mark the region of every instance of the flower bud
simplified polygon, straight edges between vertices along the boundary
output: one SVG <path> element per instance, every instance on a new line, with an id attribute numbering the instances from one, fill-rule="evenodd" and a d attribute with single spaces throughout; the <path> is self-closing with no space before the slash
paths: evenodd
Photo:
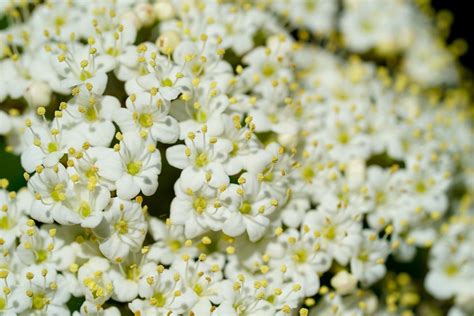
<path id="1" fill-rule="evenodd" d="M 356 288 L 357 280 L 353 275 L 344 270 L 339 272 L 331 279 L 331 285 L 336 289 L 337 293 L 342 294 L 342 295 L 351 293 Z"/>
<path id="2" fill-rule="evenodd" d="M 146 27 L 152 25 L 155 21 L 156 20 L 155 13 L 154 9 L 152 5 L 147 3 L 140 3 L 135 6 L 133 11 L 138 18 L 142 26 Z"/>
<path id="3" fill-rule="evenodd" d="M 122 15 L 122 19 L 126 21 L 130 24 L 134 26 L 137 31 L 142 25 L 142 23 L 137 15 L 132 11 L 128 11 Z"/>
<path id="4" fill-rule="evenodd" d="M 49 86 L 45 83 L 41 81 L 35 81 L 25 90 L 25 98 L 30 105 L 36 107 L 49 105 L 51 98 L 51 90 Z"/>
<path id="5" fill-rule="evenodd" d="M 156 42 L 156 44 L 162 53 L 167 54 L 171 54 L 179 44 L 181 40 L 179 34 L 173 31 L 167 31 L 160 35 Z"/>
<path id="6" fill-rule="evenodd" d="M 169 0 L 159 0 L 158 2 L 153 5 L 154 12 L 157 18 L 162 21 L 172 19 L 175 15 L 175 10 L 173 6 L 170 2 Z"/>

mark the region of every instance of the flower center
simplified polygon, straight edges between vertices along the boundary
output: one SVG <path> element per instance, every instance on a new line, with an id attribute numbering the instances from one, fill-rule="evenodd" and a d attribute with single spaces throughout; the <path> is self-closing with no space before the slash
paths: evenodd
<path id="1" fill-rule="evenodd" d="M 202 214 L 206 208 L 207 206 L 207 201 L 205 198 L 201 197 L 197 197 L 194 201 L 193 203 L 193 207 L 196 211 L 197 213 Z"/>
<path id="2" fill-rule="evenodd" d="M 0 310 L 3 310 L 6 306 L 6 301 L 2 298 L 0 298 Z"/>
<path id="3" fill-rule="evenodd" d="M 151 305 L 153 305 L 157 307 L 163 307 L 166 303 L 166 297 L 160 292 L 156 292 L 152 297 L 150 300 Z"/>
<path id="4" fill-rule="evenodd" d="M 234 141 L 233 143 L 232 141 L 232 151 L 228 154 L 232 157 L 236 156 L 238 154 L 239 150 L 239 146 L 238 142 Z"/>
<path id="5" fill-rule="evenodd" d="M 65 23 L 65 19 L 61 16 L 57 16 L 54 20 L 54 24 L 58 27 L 60 27 L 64 25 Z"/>
<path id="6" fill-rule="evenodd" d="M 194 292 L 199 296 L 203 293 L 203 289 L 201 285 L 197 283 L 196 283 L 193 288 Z"/>
<path id="7" fill-rule="evenodd" d="M 341 132 L 338 136 L 338 140 L 341 144 L 345 144 L 349 143 L 350 139 L 350 135 L 346 132 Z"/>
<path id="8" fill-rule="evenodd" d="M 244 201 L 241 206 L 240 208 L 240 212 L 243 214 L 247 214 L 251 213 L 252 209 L 252 205 L 249 202 L 245 201 Z"/>
<path id="9" fill-rule="evenodd" d="M 362 250 L 358 256 L 358 258 L 360 261 L 367 262 L 369 258 L 369 255 L 367 251 L 366 250 Z"/>
<path id="10" fill-rule="evenodd" d="M 43 293 L 37 293 L 33 295 L 32 300 L 32 305 L 33 309 L 42 310 L 48 302 L 48 300 L 44 295 Z"/>
<path id="11" fill-rule="evenodd" d="M 182 245 L 181 241 L 177 240 L 170 240 L 168 243 L 168 247 L 174 252 L 175 252 L 180 249 Z"/>
<path id="12" fill-rule="evenodd" d="M 305 9 L 309 12 L 313 12 L 316 8 L 316 2 L 312 0 L 308 0 L 310 1 L 305 1 Z"/>
<path id="13" fill-rule="evenodd" d="M 369 32 L 373 31 L 373 26 L 370 21 L 366 20 L 362 21 L 360 25 L 363 31 L 365 32 Z"/>
<path id="14" fill-rule="evenodd" d="M 65 200 L 66 198 L 64 190 L 64 184 L 57 184 L 53 189 L 51 192 L 51 198 L 56 202 L 61 202 Z"/>
<path id="15" fill-rule="evenodd" d="M 115 47 L 109 47 L 106 52 L 109 55 L 116 57 L 119 55 L 120 51 Z"/>
<path id="16" fill-rule="evenodd" d="M 97 170 L 98 171 L 97 167 L 93 166 L 92 167 L 88 169 L 85 173 L 86 177 L 89 178 L 93 177 L 95 178 L 97 174 Z"/>
<path id="17" fill-rule="evenodd" d="M 207 165 L 208 163 L 208 157 L 206 153 L 204 152 L 198 154 L 195 160 L 195 163 L 196 167 L 201 168 Z"/>
<path id="18" fill-rule="evenodd" d="M 308 258 L 308 254 L 307 250 L 303 248 L 303 249 L 296 250 L 293 255 L 293 260 L 298 263 L 304 263 L 306 262 Z"/>
<path id="19" fill-rule="evenodd" d="M 47 151 L 50 153 L 56 152 L 58 149 L 58 144 L 55 142 L 51 142 L 49 143 L 48 143 L 47 147 Z"/>
<path id="20" fill-rule="evenodd" d="M 80 80 L 83 81 L 87 80 L 88 79 L 92 78 L 92 74 L 88 71 L 86 70 L 82 70 L 80 74 Z"/>
<path id="21" fill-rule="evenodd" d="M 133 175 L 137 175 L 141 170 L 142 166 L 142 162 L 140 161 L 135 161 L 127 164 L 127 170 L 129 174 Z"/>
<path id="22" fill-rule="evenodd" d="M 415 188 L 416 192 L 421 193 L 427 192 L 426 191 L 427 189 L 425 183 L 422 181 L 420 181 L 416 183 Z"/>
<path id="23" fill-rule="evenodd" d="M 121 219 L 115 224 L 115 228 L 118 233 L 121 234 L 126 234 L 128 231 L 128 224 L 125 220 Z"/>
<path id="24" fill-rule="evenodd" d="M 459 270 L 458 266 L 455 264 L 451 263 L 447 265 L 444 268 L 445 273 L 449 276 L 454 276 L 458 274 Z"/>
<path id="25" fill-rule="evenodd" d="M 102 275 L 102 271 L 96 271 L 95 274 L 95 279 L 94 281 L 94 278 L 85 278 L 83 282 L 86 287 L 88 288 L 94 299 L 96 299 L 100 297 L 103 297 L 109 293 L 113 290 L 113 287 L 111 283 L 105 284 L 100 284 L 97 282 L 95 280 L 97 280 L 100 282 L 99 279 Z"/>
<path id="26" fill-rule="evenodd" d="M 268 63 L 264 64 L 261 70 L 263 75 L 266 77 L 271 77 L 275 72 L 275 68 L 272 64 Z"/>
<path id="27" fill-rule="evenodd" d="M 140 271 L 137 264 L 131 264 L 133 265 L 129 266 L 126 272 L 127 276 L 127 279 L 132 280 L 137 280 L 140 274 Z"/>
<path id="28" fill-rule="evenodd" d="M 386 200 L 386 196 L 384 192 L 380 191 L 379 191 L 377 192 L 376 193 L 375 200 L 377 204 L 383 204 Z"/>
<path id="29" fill-rule="evenodd" d="M 165 80 L 162 80 L 161 84 L 163 85 L 161 86 L 168 87 L 172 87 L 173 85 L 173 83 L 171 79 L 167 78 L 163 79 Z"/>
<path id="30" fill-rule="evenodd" d="M 207 118 L 207 116 L 206 112 L 200 110 L 196 112 L 195 112 L 193 116 L 194 116 L 194 120 L 198 121 L 198 122 L 202 123 L 206 122 Z"/>
<path id="31" fill-rule="evenodd" d="M 79 208 L 79 214 L 83 217 L 88 217 L 91 213 L 91 208 L 88 202 L 82 201 Z"/>
<path id="32" fill-rule="evenodd" d="M 152 114 L 148 113 L 143 113 L 139 115 L 138 121 L 140 125 L 146 128 L 148 128 L 152 126 L 153 124 L 153 119 Z"/>
<path id="33" fill-rule="evenodd" d="M 97 112 L 94 106 L 88 106 L 84 114 L 86 119 L 87 120 L 91 122 L 96 121 L 98 116 L 97 113 Z"/>
<path id="34" fill-rule="evenodd" d="M 10 227 L 10 221 L 8 217 L 9 216 L 5 216 L 0 219 L 0 229 L 4 230 L 8 230 Z"/>
<path id="35" fill-rule="evenodd" d="M 267 169 L 266 167 L 262 173 L 263 177 L 262 180 L 266 182 L 272 182 L 274 177 L 273 173 L 271 169 L 267 167 Z"/>
<path id="36" fill-rule="evenodd" d="M 336 236 L 336 228 L 335 226 L 331 226 L 329 227 L 328 227 L 325 233 L 325 237 L 330 240 L 334 240 Z"/>
<path id="37" fill-rule="evenodd" d="M 192 65 L 191 70 L 194 73 L 192 74 L 198 75 L 200 72 L 202 68 L 201 65 L 202 64 L 196 63 Z"/>
<path id="38" fill-rule="evenodd" d="M 229 34 L 233 34 L 235 33 L 233 24 L 231 23 L 226 23 L 224 26 L 227 33 Z"/>
<path id="39" fill-rule="evenodd" d="M 315 173 L 311 166 L 306 166 L 302 171 L 302 175 L 303 179 L 307 182 L 311 182 L 315 175 Z"/>
<path id="40" fill-rule="evenodd" d="M 272 304 L 275 302 L 275 297 L 276 299 L 275 295 L 271 294 L 273 295 L 271 295 L 266 298 L 266 302 L 267 301 Z"/>
<path id="41" fill-rule="evenodd" d="M 45 261 L 48 257 L 48 251 L 43 249 L 40 249 L 36 251 L 36 263 L 41 263 Z"/>

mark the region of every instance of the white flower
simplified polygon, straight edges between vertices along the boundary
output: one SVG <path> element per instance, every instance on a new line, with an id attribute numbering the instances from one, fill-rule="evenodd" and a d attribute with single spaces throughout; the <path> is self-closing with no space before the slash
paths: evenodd
<path id="1" fill-rule="evenodd" d="M 384 276 L 386 272 L 385 261 L 390 252 L 389 244 L 386 240 L 378 238 L 376 232 L 371 230 L 366 230 L 362 231 L 363 237 L 358 253 L 350 260 L 351 271 L 354 277 L 360 281 L 365 285 L 370 286 Z"/>
<path id="2" fill-rule="evenodd" d="M 203 185 L 197 190 L 188 189 L 184 191 L 181 187 L 187 185 L 181 183 L 182 179 L 179 179 L 174 186 L 176 196 L 171 203 L 170 214 L 171 223 L 177 225 L 184 225 L 185 229 L 184 231 L 186 238 L 193 238 L 209 230 L 217 231 L 221 230 L 227 214 L 227 207 L 220 198 L 220 190 L 214 188 L 207 185 Z"/>
<path id="3" fill-rule="evenodd" d="M 262 299 L 258 299 L 255 294 L 253 286 L 245 284 L 237 283 L 234 285 L 229 279 L 222 282 L 220 289 L 220 296 L 222 297 L 222 301 L 218 307 L 214 311 L 212 315 L 238 315 L 244 313 L 250 315 L 257 315 L 268 316 L 275 315 L 275 310 L 272 304 Z"/>
<path id="4" fill-rule="evenodd" d="M 264 194 L 260 189 L 260 184 L 255 175 L 249 173 L 245 173 L 240 176 L 238 181 L 240 185 L 231 184 L 222 194 L 221 199 L 225 201 L 228 199 L 233 201 L 233 207 L 230 208 L 231 212 L 223 225 L 223 232 L 230 236 L 238 236 L 247 231 L 250 241 L 254 242 L 258 240 L 265 234 L 270 222 L 269 216 L 273 213 L 278 205 L 278 201 Z"/>
<path id="5" fill-rule="evenodd" d="M 207 82 L 207 80 L 194 88 L 195 92 L 195 96 L 194 99 L 180 101 L 175 106 L 171 108 L 171 112 L 180 122 L 180 139 L 184 139 L 191 132 L 197 132 L 205 126 L 209 130 L 209 134 L 213 136 L 219 136 L 224 130 L 224 124 L 222 114 L 225 112 L 229 105 L 229 97 L 220 90 L 216 81 Z"/>
<path id="6" fill-rule="evenodd" d="M 361 242 L 361 224 L 353 213 L 351 209 L 340 208 L 331 212 L 320 210 L 309 211 L 306 215 L 303 224 L 310 228 L 314 233 L 315 238 L 318 243 L 321 250 L 326 251 L 328 255 L 336 260 L 340 264 L 345 265 L 349 262 L 350 258 L 354 256 L 358 249 Z"/>
<path id="7" fill-rule="evenodd" d="M 148 143 L 136 133 L 128 133 L 123 135 L 119 148 L 119 152 L 122 163 L 121 168 L 112 170 L 121 176 L 116 180 L 115 184 L 117 188 L 117 195 L 123 199 L 130 199 L 136 196 L 140 191 L 145 195 L 149 196 L 156 192 L 158 185 L 158 176 L 161 171 L 161 158 L 160 153 L 153 144 Z"/>
<path id="8" fill-rule="evenodd" d="M 108 274 L 110 267 L 109 261 L 103 258 L 97 257 L 93 257 L 79 268 L 77 275 L 81 289 L 84 294 L 87 301 L 99 306 L 106 302 L 111 296 L 113 292 L 113 284 Z"/>
<path id="9" fill-rule="evenodd" d="M 134 93 L 138 95 L 146 91 L 151 91 L 151 89 L 156 89 L 162 98 L 168 101 L 175 100 L 181 93 L 191 91 L 191 79 L 181 73 L 182 68 L 177 65 L 167 58 L 153 51 L 150 55 L 150 61 L 147 65 L 146 74 L 133 79 L 128 82 L 126 88 L 129 95 Z M 147 46 L 141 46 L 147 51 Z M 153 49 L 157 49 L 154 46 Z"/>
<path id="10" fill-rule="evenodd" d="M 70 224 L 69 217 L 73 218 L 78 215 L 68 206 L 68 200 L 73 196 L 72 184 L 64 166 L 60 164 L 56 164 L 54 167 L 48 168 L 41 168 L 37 170 L 41 172 L 38 172 L 31 177 L 28 182 L 28 189 L 35 194 L 35 199 L 29 215 L 35 219 L 45 223 L 52 223 L 54 219 L 63 224 Z"/>
<path id="11" fill-rule="evenodd" d="M 412 44 L 408 48 L 405 60 L 404 68 L 407 74 L 417 82 L 425 86 L 430 87 L 446 84 L 453 84 L 457 82 L 460 76 L 455 66 L 455 59 L 448 49 L 439 43 L 437 39 L 433 38 L 432 34 L 428 33 L 419 32 Z"/>
<path id="12" fill-rule="evenodd" d="M 31 85 L 26 89 L 25 94 L 25 98 L 33 107 L 46 106 L 50 104 L 51 96 L 51 88 L 45 83 L 41 81 L 36 81 L 31 83 Z"/>
<path id="13" fill-rule="evenodd" d="M 64 218 L 61 222 L 68 222 L 76 224 L 81 224 L 82 227 L 93 228 L 97 226 L 101 223 L 103 216 L 103 211 L 110 201 L 110 193 L 104 186 L 98 186 L 90 188 L 79 184 L 74 185 L 75 196 L 68 201 L 69 208 L 76 211 L 77 214 L 63 214 Z"/>
<path id="14" fill-rule="evenodd" d="M 216 13 L 216 17 L 219 21 L 208 26 L 207 32 L 210 36 L 215 37 L 220 36 L 222 40 L 221 46 L 226 49 L 231 48 L 237 55 L 241 55 L 250 50 L 253 46 L 253 37 L 257 31 L 259 19 L 259 14 L 258 10 L 234 10 L 234 7 L 226 4 L 215 8 L 220 11 Z"/>
<path id="15" fill-rule="evenodd" d="M 310 315 L 335 316 L 355 315 L 359 316 L 368 315 L 374 315 L 380 312 L 378 306 L 379 303 L 376 295 L 370 291 L 358 291 L 357 293 L 344 296 L 334 293 L 330 295 L 324 295 L 323 299 L 316 307 L 311 309 Z M 364 309 L 360 307 L 364 305 Z"/>
<path id="16" fill-rule="evenodd" d="M 61 121 L 63 125 L 71 129 L 77 133 L 83 135 L 85 141 L 94 146 L 103 146 L 108 147 L 112 140 L 116 131 L 112 121 L 113 116 L 120 108 L 120 103 L 117 98 L 110 96 L 106 96 L 94 95 L 87 92 L 82 92 L 76 96 L 65 105 L 63 111 L 63 117 Z"/>
<path id="17" fill-rule="evenodd" d="M 30 209 L 33 202 L 33 195 L 27 190 L 23 189 L 17 194 L 13 192 L 8 193 L 5 189 L 0 189 L 0 206 L 2 210 L 2 214 L 0 216 L 0 238 L 5 248 L 8 249 L 15 243 L 17 237 L 19 237 L 21 233 L 21 228 L 26 224 L 27 218 L 26 216 Z"/>
<path id="18" fill-rule="evenodd" d="M 64 49 L 57 53 L 53 60 L 53 64 L 58 74 L 62 77 L 61 86 L 70 89 L 78 86 L 82 92 L 92 91 L 95 94 L 102 95 L 106 87 L 108 78 L 106 73 L 114 68 L 114 59 L 110 56 L 94 52 L 87 46 L 76 43 L 70 46 L 64 45 Z"/>
<path id="19" fill-rule="evenodd" d="M 331 284 L 336 290 L 339 294 L 343 295 L 352 293 L 355 289 L 357 284 L 357 280 L 353 275 L 349 273 L 345 270 L 343 270 L 339 272 L 331 279 Z"/>
<path id="20" fill-rule="evenodd" d="M 89 302 L 88 300 L 84 301 L 80 308 L 80 313 L 76 311 L 71 315 L 76 316 L 119 316 L 121 315 L 120 311 L 117 307 L 113 306 L 104 309 L 102 306 L 94 304 L 93 302 Z"/>
<path id="21" fill-rule="evenodd" d="M 242 127 L 241 120 L 243 119 L 241 115 L 235 115 L 231 117 L 228 115 L 222 115 L 221 118 L 224 123 L 224 132 L 221 138 L 227 139 L 232 142 L 232 150 L 229 154 L 228 158 L 224 165 L 227 174 L 234 175 L 238 173 L 243 169 L 247 169 L 247 166 L 253 162 L 251 161 L 257 157 L 262 148 L 262 147 L 258 139 L 253 132 L 255 129 L 255 125 L 249 116 L 245 118 L 245 125 Z"/>
<path id="22" fill-rule="evenodd" d="M 99 186 L 103 186 L 112 191 L 116 189 L 115 182 L 122 174 L 115 171 L 120 169 L 122 166 L 121 157 L 111 148 L 97 147 L 86 147 L 85 151 L 71 152 L 69 154 L 69 158 L 74 164 L 68 166 L 67 170 L 71 178 L 77 178 L 80 183 L 85 184 L 91 187 Z"/>
<path id="23" fill-rule="evenodd" d="M 227 92 L 233 79 L 232 69 L 229 63 L 223 59 L 219 53 L 220 45 L 211 38 L 197 42 L 198 41 L 182 40 L 173 51 L 173 59 L 184 69 L 185 77 L 189 80 L 193 78 L 205 83 L 203 85 L 199 84 L 197 88 L 199 91 L 204 85 L 204 91 L 209 91 L 208 88 L 213 89 L 217 88 L 216 92 Z M 206 93 L 201 93 L 197 92 L 196 97 L 201 103 L 211 96 Z M 192 80 L 193 85 L 196 86 L 196 80 Z M 209 33 L 210 34 L 205 36 L 213 35 Z"/>
<path id="24" fill-rule="evenodd" d="M 56 164 L 64 155 L 70 147 L 75 148 L 79 148 L 83 143 L 84 139 L 82 135 L 73 131 L 64 128 L 60 119 L 56 118 L 50 125 L 44 124 L 33 124 L 30 119 L 26 119 L 28 146 L 23 152 L 21 156 L 21 162 L 24 169 L 28 172 L 33 172 L 37 166 L 42 165 L 47 167 L 51 167 Z"/>
<path id="25" fill-rule="evenodd" d="M 185 286 L 193 291 L 198 300 L 196 304 L 192 307 L 191 311 L 198 315 L 211 315 L 212 303 L 219 303 L 220 299 L 220 288 L 222 277 L 222 272 L 218 268 L 221 264 L 212 263 L 212 258 L 206 257 L 201 255 L 198 261 L 192 261 L 185 257 L 182 259 L 177 259 L 172 265 L 171 269 L 178 272 L 182 277 L 182 281 Z"/>
<path id="26" fill-rule="evenodd" d="M 167 265 L 171 264 L 176 259 L 186 254 L 193 258 L 198 256 L 198 249 L 189 244 L 186 239 L 184 233 L 184 226 L 180 225 L 172 225 L 169 220 L 165 223 L 158 219 L 153 217 L 148 218 L 149 224 L 149 231 L 155 242 L 150 248 L 148 255 L 147 255 L 149 259 Z"/>
<path id="27" fill-rule="evenodd" d="M 20 237 L 20 243 L 16 248 L 19 258 L 23 264 L 30 267 L 35 266 L 48 266 L 61 271 L 68 269 L 75 259 L 74 253 L 71 247 L 64 242 L 66 241 L 56 237 L 56 226 L 43 225 L 40 230 L 34 226 L 34 221 L 30 220 L 22 229 L 22 233 Z"/>
<path id="28" fill-rule="evenodd" d="M 166 156 L 169 164 L 177 168 L 183 169 L 180 178 L 184 180 L 180 182 L 183 189 L 189 189 L 196 190 L 206 184 L 216 188 L 229 184 L 229 179 L 222 164 L 227 158 L 232 149 L 232 144 L 227 140 L 215 137 L 211 137 L 205 132 L 199 133 L 190 133 L 185 140 L 185 145 L 176 145 L 167 149 Z"/>
<path id="29" fill-rule="evenodd" d="M 65 279 L 62 275 L 57 273 L 55 269 L 50 267 L 41 267 L 37 266 L 26 268 L 21 278 L 19 288 L 23 291 L 24 298 L 20 301 L 20 305 L 24 306 L 21 312 L 25 315 L 64 315 L 69 313 L 69 310 L 66 304 L 70 297 L 70 293 L 66 289 Z"/>
<path id="30" fill-rule="evenodd" d="M 251 51 L 243 57 L 242 61 L 248 65 L 242 72 L 242 79 L 246 87 L 250 88 L 254 91 L 264 94 L 266 92 L 273 91 L 272 80 L 278 80 L 288 81 L 292 80 L 293 75 L 288 67 L 288 58 L 285 57 L 286 50 L 278 39 L 273 42 L 270 39 L 267 47 L 258 47 Z M 274 45 L 276 41 L 278 44 Z M 270 48 L 269 46 L 276 46 Z"/>
<path id="31" fill-rule="evenodd" d="M 447 299 L 454 296 L 462 298 L 463 295 L 472 295 L 471 281 L 474 275 L 474 262 L 472 259 L 472 243 L 474 239 L 474 235 L 471 228 L 472 218 L 459 219 L 458 222 L 454 219 L 451 225 L 445 230 L 443 235 L 440 240 L 436 242 L 430 252 L 429 265 L 429 270 L 424 282 L 425 288 L 435 297 L 439 299 Z"/>
<path id="32" fill-rule="evenodd" d="M 138 296 L 139 286 L 140 280 L 145 277 L 156 268 L 156 264 L 148 260 L 148 256 L 146 252 L 147 248 L 143 248 L 141 252 L 132 252 L 130 253 L 114 266 L 113 265 L 109 273 L 111 279 L 114 287 L 114 291 L 112 298 L 120 302 L 130 302 Z"/>
<path id="33" fill-rule="evenodd" d="M 129 304 L 129 308 L 134 312 L 144 315 L 165 315 L 171 312 L 173 314 L 183 314 L 188 312 L 197 301 L 196 297 L 191 290 L 184 287 L 179 274 L 173 274 L 170 270 L 166 270 L 163 266 L 158 266 L 158 268 L 153 270 L 145 277 L 140 280 L 139 295 L 145 300 L 136 299 Z"/>
<path id="34" fill-rule="evenodd" d="M 127 256 L 130 251 L 135 252 L 140 249 L 145 238 L 147 230 L 147 224 L 145 220 L 142 208 L 140 203 L 123 200 L 119 198 L 113 198 L 110 205 L 104 213 L 104 217 L 108 226 L 108 230 L 107 234 L 101 242 L 99 247 L 102 253 L 109 259 L 113 261 L 120 260 Z"/>
<path id="35" fill-rule="evenodd" d="M 148 136 L 153 142 L 174 143 L 177 141 L 179 134 L 179 127 L 177 121 L 172 117 L 168 115 L 170 107 L 170 102 L 156 95 L 144 92 L 137 95 L 133 95 L 128 98 L 126 102 L 126 109 L 119 109 L 114 115 L 114 119 L 120 127 L 121 131 L 125 133 L 130 132 L 143 131 L 147 132 Z"/>
<path id="36" fill-rule="evenodd" d="M 270 243 L 266 251 L 273 260 L 271 264 L 277 268 L 284 265 L 285 278 L 289 278 L 294 282 L 300 284 L 303 292 L 306 296 L 312 296 L 319 290 L 320 282 L 318 273 L 326 272 L 330 267 L 331 263 L 331 257 L 325 252 L 319 249 L 320 245 L 312 239 L 311 233 L 307 227 L 300 232 L 294 229 L 288 229 L 278 237 L 276 241 Z"/>
<path id="37" fill-rule="evenodd" d="M 288 176 L 288 172 L 293 168 L 294 164 L 290 156 L 285 153 L 285 148 L 272 141 L 263 151 L 261 151 L 254 157 L 252 162 L 247 167 L 248 172 L 257 175 L 257 179 L 260 181 L 261 191 L 265 194 L 277 200 L 280 205 L 287 203 L 290 177 Z"/>

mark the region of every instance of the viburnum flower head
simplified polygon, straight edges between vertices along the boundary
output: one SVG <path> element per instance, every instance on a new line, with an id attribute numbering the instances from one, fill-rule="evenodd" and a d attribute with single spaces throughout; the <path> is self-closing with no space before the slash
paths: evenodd
<path id="1" fill-rule="evenodd" d="M 474 238 L 474 162 L 471 75 L 460 63 L 468 45 L 461 38 L 446 42 L 454 15 L 431 8 L 427 1 L 324 0 L 230 1 L 157 0 L 153 1 L 10 1 L 0 2 L 0 315 L 177 315 L 221 316 L 234 315 L 386 315 L 445 314 L 451 316 L 474 315 L 474 260 L 472 253 Z"/>

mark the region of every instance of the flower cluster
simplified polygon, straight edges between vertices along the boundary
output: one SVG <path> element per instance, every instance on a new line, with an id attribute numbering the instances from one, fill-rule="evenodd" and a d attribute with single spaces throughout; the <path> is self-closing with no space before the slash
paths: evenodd
<path id="1" fill-rule="evenodd" d="M 17 192 L 8 190 L 8 180 L 0 181 L 0 284 L 0 315 L 170 315 L 411 315 L 420 308 L 431 309 L 408 274 L 391 272 L 396 262 L 411 262 L 429 249 L 429 270 L 423 283 L 427 291 L 438 300 L 454 299 L 450 314 L 467 316 L 474 312 L 474 257 L 472 252 L 474 219 L 473 135 L 470 85 L 457 69 L 457 57 L 464 49 L 462 40 L 449 47 L 438 37 L 449 25 L 449 14 L 441 12 L 436 26 L 428 7 L 407 1 L 327 1 L 323 0 L 281 1 L 158 0 L 154 1 L 50 1 L 40 4 L 12 0 L 0 3 L 8 26 L 0 31 L 0 133 L 6 141 L 6 151 L 20 156 L 27 186 Z"/>

